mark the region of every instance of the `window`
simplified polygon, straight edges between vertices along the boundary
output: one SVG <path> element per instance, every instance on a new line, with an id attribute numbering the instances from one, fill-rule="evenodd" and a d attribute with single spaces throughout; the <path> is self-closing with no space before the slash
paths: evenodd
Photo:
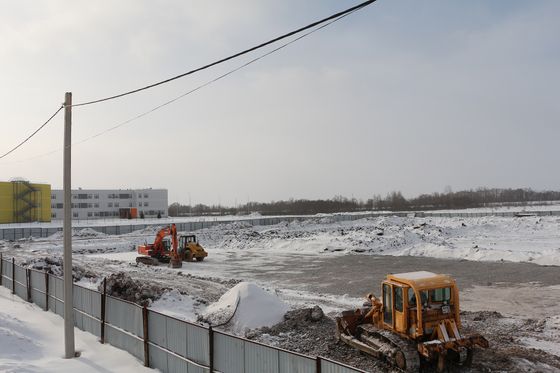
<path id="1" fill-rule="evenodd" d="M 119 194 L 119 199 L 128 199 L 132 198 L 132 194 L 127 193 L 125 194 Z"/>
<path id="2" fill-rule="evenodd" d="M 133 202 L 129 202 L 129 207 L 133 207 Z"/>
<path id="3" fill-rule="evenodd" d="M 430 298 L 432 302 L 449 302 L 450 300 L 450 288 L 440 288 L 442 289 L 438 289 L 430 290 L 429 292 Z"/>
<path id="4" fill-rule="evenodd" d="M 114 205 L 114 207 L 119 207 L 120 205 L 120 203 L 119 202 L 115 202 Z"/>
<path id="5" fill-rule="evenodd" d="M 139 193 L 138 196 L 138 198 L 142 198 L 142 194 Z"/>
<path id="6" fill-rule="evenodd" d="M 51 216 L 51 218 L 56 218 L 56 213 L 52 213 Z"/>
<path id="7" fill-rule="evenodd" d="M 144 202 L 144 207 L 147 207 L 148 206 L 148 202 Z"/>
<path id="8" fill-rule="evenodd" d="M 74 212 L 73 215 L 74 218 L 78 218 L 79 216 L 77 212 Z"/>
<path id="9" fill-rule="evenodd" d="M 142 202 L 138 202 L 138 207 L 141 207 L 142 206 Z"/>
<path id="10" fill-rule="evenodd" d="M 383 308 L 384 310 L 383 315 L 384 323 L 391 325 L 392 325 L 392 293 L 391 286 L 387 284 L 383 284 Z"/>
<path id="11" fill-rule="evenodd" d="M 72 195 L 72 199 L 76 199 L 79 197 L 76 195 Z"/>
<path id="12" fill-rule="evenodd" d="M 78 194 L 78 199 L 87 199 L 88 197 L 88 195 L 86 194 Z"/>
<path id="13" fill-rule="evenodd" d="M 56 208 L 61 209 L 63 208 L 63 203 L 57 203 L 56 206 Z"/>
<path id="14" fill-rule="evenodd" d="M 86 204 L 88 205 L 88 208 L 92 208 L 93 206 L 94 205 L 90 203 Z"/>
<path id="15" fill-rule="evenodd" d="M 52 200 L 55 200 L 56 199 L 56 195 L 54 194 L 52 194 L 51 197 Z"/>
<path id="16" fill-rule="evenodd" d="M 94 194 L 94 199 L 99 199 L 99 194 Z"/>
<path id="17" fill-rule="evenodd" d="M 93 215 L 93 213 L 92 212 L 88 212 L 88 217 L 92 217 Z"/>
<path id="18" fill-rule="evenodd" d="M 99 203 L 94 203 L 94 207 L 97 208 L 99 208 Z"/>
<path id="19" fill-rule="evenodd" d="M 394 286 L 395 298 L 395 309 L 396 311 L 403 312 L 403 291 L 402 287 L 396 286 Z"/>
<path id="20" fill-rule="evenodd" d="M 113 207 L 113 203 L 111 202 L 109 202 L 108 205 L 108 207 Z"/>
<path id="21" fill-rule="evenodd" d="M 411 307 L 417 306 L 416 305 L 416 296 L 412 288 L 408 289 L 408 302 Z M 421 299 L 421 304 L 426 305 L 428 302 L 428 292 L 429 291 L 425 290 L 424 291 L 420 291 Z"/>
<path id="22" fill-rule="evenodd" d="M 79 203 L 78 206 L 78 208 L 87 208 L 88 206 L 88 204 L 86 203 Z"/>
<path id="23" fill-rule="evenodd" d="M 148 194 L 144 194 L 144 198 L 148 198 Z"/>

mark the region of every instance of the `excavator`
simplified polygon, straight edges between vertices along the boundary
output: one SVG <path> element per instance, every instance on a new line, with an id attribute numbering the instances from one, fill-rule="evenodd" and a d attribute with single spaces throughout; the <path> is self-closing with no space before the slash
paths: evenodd
<path id="1" fill-rule="evenodd" d="M 381 286 L 381 299 L 377 298 L 371 293 L 366 296 L 367 300 L 363 307 L 355 310 L 345 311 L 336 319 L 336 335 L 339 340 L 361 351 L 388 362 L 403 372 L 418 372 L 423 365 L 436 365 L 436 372 L 442 372 L 451 364 L 468 366 L 472 363 L 474 347 L 488 348 L 488 342 L 483 336 L 476 334 L 466 336 L 461 333 L 461 322 L 459 310 L 459 293 L 455 280 L 450 276 L 424 271 L 387 275 Z"/>
<path id="2" fill-rule="evenodd" d="M 202 261 L 208 254 L 197 241 L 195 235 L 183 235 L 177 236 L 176 224 L 171 224 L 170 226 L 160 229 L 156 235 L 156 238 L 152 244 L 139 245 L 137 251 L 141 256 L 136 257 L 136 262 L 151 265 L 157 265 L 160 263 L 169 263 L 170 268 L 182 268 L 182 261 L 194 261 L 192 260 Z M 165 239 L 171 235 L 171 240 Z"/>

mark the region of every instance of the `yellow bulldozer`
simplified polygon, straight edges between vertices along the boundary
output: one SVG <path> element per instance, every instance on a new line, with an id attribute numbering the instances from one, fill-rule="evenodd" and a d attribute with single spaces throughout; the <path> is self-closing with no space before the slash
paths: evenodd
<path id="1" fill-rule="evenodd" d="M 450 276 L 424 271 L 413 272 L 387 275 L 382 284 L 380 300 L 372 294 L 367 294 L 367 301 L 362 308 L 350 311 L 344 311 L 341 316 L 336 318 L 338 340 L 373 356 L 387 361 L 404 372 L 418 372 L 421 366 L 434 363 L 438 372 L 443 372 L 448 364 L 471 365 L 475 346 L 488 348 L 488 341 L 479 334 L 466 336 L 461 333 L 461 326 L 458 289 L 455 280 Z"/>

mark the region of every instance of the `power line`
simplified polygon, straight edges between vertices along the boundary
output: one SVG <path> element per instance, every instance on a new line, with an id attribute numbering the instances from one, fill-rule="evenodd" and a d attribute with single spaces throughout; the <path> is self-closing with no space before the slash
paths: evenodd
<path id="1" fill-rule="evenodd" d="M 327 23 L 300 36 L 284 44 L 241 65 L 195 88 L 188 91 L 147 111 L 127 120 L 96 134 L 81 140 L 74 145 L 80 144 L 102 135 L 130 123 L 166 106 L 171 104 L 185 97 L 230 75 L 286 47 L 321 29 L 322 29 L 339 20 L 351 14 L 353 12 L 350 12 L 336 18 Z"/>
<path id="2" fill-rule="evenodd" d="M 72 146 L 78 145 L 103 135 L 150 114 L 183 98 L 232 74 L 268 56 L 304 38 L 311 34 L 316 32 L 350 15 L 360 9 L 355 9 L 353 10 L 333 19 L 326 23 L 301 35 L 296 38 L 273 49 L 268 52 L 256 57 L 233 69 L 186 92 L 149 110 L 102 131 L 72 144 Z M 64 149 L 65 148 L 53 150 L 18 162 L 23 162 L 40 158 L 56 153 Z M 63 108 L 61 107 L 59 111 Z"/>
<path id="3" fill-rule="evenodd" d="M 5 157 L 17 149 L 24 144 L 34 136 L 50 122 L 63 108 L 63 106 L 60 106 L 52 116 L 37 129 L 30 135 L 17 145 L 13 148 L 4 154 L 0 156 L 0 160 L 1 159 Z"/>
<path id="4" fill-rule="evenodd" d="M 227 61 L 233 59 L 284 39 L 324 23 L 341 17 L 361 9 L 375 2 L 377 0 L 369 0 L 355 6 L 342 11 L 298 29 L 285 34 L 258 45 L 211 63 L 176 76 L 146 86 L 122 93 L 107 97 L 81 103 L 71 105 L 74 107 L 89 105 L 104 102 L 136 93 L 167 83 L 192 74 L 209 68 Z"/>

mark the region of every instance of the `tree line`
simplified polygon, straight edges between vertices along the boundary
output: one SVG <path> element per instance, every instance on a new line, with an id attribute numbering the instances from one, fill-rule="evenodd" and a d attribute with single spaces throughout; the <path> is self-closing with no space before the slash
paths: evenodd
<path id="1" fill-rule="evenodd" d="M 460 209 L 481 207 L 520 206 L 541 202 L 560 201 L 560 191 L 535 191 L 531 189 L 491 188 L 482 188 L 454 192 L 448 188 L 442 193 L 422 194 L 414 198 L 406 199 L 399 190 L 388 193 L 384 198 L 380 195 L 375 195 L 370 199 L 364 200 L 339 196 L 329 199 L 310 200 L 306 199 L 290 199 L 285 201 L 259 202 L 250 202 L 246 204 L 234 207 L 198 204 L 193 206 L 174 203 L 169 206 L 168 216 L 234 215 L 245 215 L 255 213 L 263 215 L 300 215 L 324 213 L 375 211 L 399 211 L 453 209 Z"/>

